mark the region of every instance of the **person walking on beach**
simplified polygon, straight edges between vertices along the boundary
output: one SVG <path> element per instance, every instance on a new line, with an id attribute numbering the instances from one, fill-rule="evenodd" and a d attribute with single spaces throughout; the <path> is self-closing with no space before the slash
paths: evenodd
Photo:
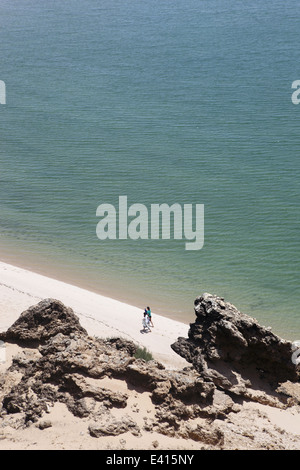
<path id="1" fill-rule="evenodd" d="M 152 315 L 151 310 L 149 306 L 147 306 L 147 309 L 146 309 L 149 320 L 149 324 L 150 323 L 153 328 L 154 326 L 152 320 Z"/>
<path id="2" fill-rule="evenodd" d="M 150 331 L 151 333 L 150 324 L 148 313 L 146 307 L 144 311 L 143 321 L 142 324 L 143 322 L 143 327 L 144 331 Z"/>

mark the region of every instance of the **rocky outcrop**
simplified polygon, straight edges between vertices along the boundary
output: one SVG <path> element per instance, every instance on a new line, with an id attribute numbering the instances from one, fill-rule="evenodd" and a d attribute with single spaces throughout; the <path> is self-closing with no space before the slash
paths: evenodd
<path id="1" fill-rule="evenodd" d="M 57 403 L 64 403 L 73 415 L 86 420 L 88 431 L 92 437 L 99 438 L 130 433 L 138 437 L 144 432 L 158 432 L 164 435 L 193 440 L 212 448 L 224 447 L 225 432 L 219 422 L 239 413 L 241 398 L 283 408 L 297 402 L 299 390 L 282 383 L 276 392 L 275 385 L 266 391 L 266 378 L 278 386 L 278 379 L 293 380 L 297 377 L 297 370 L 287 364 L 283 367 L 280 357 L 288 358 L 289 344 L 280 340 L 268 330 L 261 327 L 253 320 L 241 314 L 231 305 L 216 297 L 205 295 L 196 300 L 195 308 L 197 319 L 191 326 L 188 338 L 181 338 L 172 346 L 174 350 L 187 359 L 192 365 L 181 370 L 168 370 L 161 364 L 154 360 L 148 362 L 136 358 L 137 346 L 132 342 L 121 338 L 101 339 L 89 336 L 81 326 L 73 311 L 54 299 L 47 299 L 23 312 L 18 320 L 1 336 L 1 340 L 27 346 L 15 355 L 5 375 L 0 376 L 1 415 L 3 422 L 9 417 L 9 425 L 13 426 L 10 418 L 17 415 L 16 426 L 29 426 L 36 422 L 41 430 L 51 426 L 51 422 L 43 417 Z M 145 416 L 143 426 L 128 411 L 139 412 L 130 402 L 129 393 L 133 389 L 138 394 L 149 394 L 154 412 L 153 417 Z M 114 380 L 118 385 L 109 387 Z M 119 389 L 120 383 L 125 384 Z"/>
<path id="2" fill-rule="evenodd" d="M 5 332 L 0 334 L 0 340 L 7 341 L 15 341 L 16 343 L 31 344 L 35 342 L 42 343 L 59 333 L 66 335 L 77 332 L 83 335 L 87 335 L 86 331 L 80 324 L 78 318 L 71 309 L 67 307 L 60 301 L 53 299 L 46 299 L 33 306 L 23 312 L 13 325 Z"/>
<path id="3" fill-rule="evenodd" d="M 214 383 L 218 388 L 236 393 L 245 396 L 250 396 L 249 389 L 253 386 L 258 389 L 260 383 L 264 388 L 267 384 L 274 388 L 279 384 L 288 381 L 296 382 L 300 379 L 299 368 L 292 361 L 292 343 L 281 339 L 273 333 L 270 328 L 266 328 L 258 324 L 256 320 L 240 312 L 232 304 L 225 302 L 223 298 L 208 294 L 204 294 L 195 300 L 195 307 L 196 321 L 190 325 L 188 338 L 179 338 L 177 342 L 172 345 L 173 350 L 190 362 L 203 378 Z"/>

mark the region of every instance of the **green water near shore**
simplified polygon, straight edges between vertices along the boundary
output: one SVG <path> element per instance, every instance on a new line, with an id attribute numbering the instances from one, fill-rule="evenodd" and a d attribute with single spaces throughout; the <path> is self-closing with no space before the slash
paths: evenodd
<path id="1" fill-rule="evenodd" d="M 0 227 L 1 259 L 14 260 L 22 265 L 139 306 L 151 305 L 153 311 L 187 322 L 194 321 L 193 300 L 204 291 L 220 295 L 279 334 L 291 339 L 300 339 L 299 295 L 299 131 L 300 107 L 291 103 L 291 83 L 299 78 L 299 51 L 297 47 L 300 25 L 297 3 L 293 1 L 240 2 L 202 1 L 171 2 L 103 1 L 45 2 L 28 0 L 15 5 L 5 0 L 0 6 L 1 70 L 0 79 L 6 83 L 7 103 L 0 107 L 1 142 L 0 151 Z M 202 251 L 185 251 L 184 240 L 99 240 L 96 236 L 96 207 L 103 202 L 117 205 L 119 195 L 127 195 L 129 203 L 205 204 L 205 241 Z"/>

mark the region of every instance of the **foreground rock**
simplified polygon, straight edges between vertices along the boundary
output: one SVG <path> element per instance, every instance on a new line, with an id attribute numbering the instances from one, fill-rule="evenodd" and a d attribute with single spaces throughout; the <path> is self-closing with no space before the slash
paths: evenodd
<path id="1" fill-rule="evenodd" d="M 46 299 L 31 307 L 20 315 L 16 322 L 5 332 L 0 334 L 0 339 L 4 341 L 15 341 L 24 344 L 44 343 L 45 341 L 59 333 L 69 335 L 76 332 L 83 335 L 87 335 L 86 331 L 80 324 L 78 319 L 71 309 L 64 306 L 62 302 L 52 299 Z"/>
<path id="2" fill-rule="evenodd" d="M 291 342 L 283 340 L 271 332 L 270 328 L 261 327 L 256 320 L 240 312 L 231 304 L 216 296 L 204 294 L 195 301 L 196 322 L 190 325 L 189 338 L 180 338 L 171 347 L 180 355 L 190 362 L 204 379 L 215 384 L 217 388 L 258 401 L 272 404 L 274 400 L 274 390 L 282 383 L 287 381 L 298 382 L 300 375 L 300 368 L 292 362 L 293 351 Z M 272 396 L 264 396 L 265 391 L 269 391 Z"/>
<path id="3" fill-rule="evenodd" d="M 57 403 L 63 403 L 72 414 L 85 422 L 87 431 L 92 438 L 100 439 L 110 436 L 131 435 L 138 439 L 145 435 L 156 433 L 196 443 L 205 448 L 230 448 L 233 442 L 232 435 L 236 421 L 234 417 L 242 414 L 241 398 L 265 404 L 282 409 L 299 404 L 299 384 L 294 382 L 292 388 L 286 380 L 298 379 L 298 371 L 289 366 L 282 367 L 279 356 L 288 357 L 289 345 L 253 323 L 251 319 L 240 314 L 231 306 L 212 296 L 204 296 L 196 300 L 197 321 L 190 329 L 189 338 L 181 338 L 172 346 L 175 351 L 189 360 L 192 365 L 182 370 L 167 370 L 159 363 L 153 360 L 148 362 L 136 358 L 137 347 L 134 343 L 118 338 L 106 340 L 89 336 L 81 326 L 73 311 L 55 299 L 47 299 L 22 313 L 18 320 L 1 336 L 2 340 L 21 345 L 20 353 L 15 355 L 9 368 L 0 378 L 1 388 L 0 393 L 2 426 L 28 427 L 37 424 L 39 429 L 53 429 L 52 422 L 44 418 Z M 257 442 L 246 426 L 239 446 L 247 448 L 282 448 L 282 432 L 264 432 L 262 441 Z M 151 403 L 152 414 L 130 401 L 132 390 L 138 396 L 147 394 Z M 268 348 L 272 357 L 267 362 Z M 240 422 L 237 434 L 244 427 Z M 296 445 L 291 437 L 291 448 Z M 142 413 L 143 425 L 138 417 Z"/>

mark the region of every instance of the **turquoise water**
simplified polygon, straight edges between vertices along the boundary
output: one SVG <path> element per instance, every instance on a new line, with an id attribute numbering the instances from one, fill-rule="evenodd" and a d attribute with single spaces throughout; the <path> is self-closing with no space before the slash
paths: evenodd
<path id="1" fill-rule="evenodd" d="M 203 292 L 217 293 L 279 334 L 290 339 L 300 339 L 299 288 L 299 135 L 300 107 L 291 103 L 291 82 L 300 79 L 298 38 L 300 29 L 300 17 L 297 1 L 187 0 L 183 1 L 155 0 L 104 0 L 60 1 L 22 0 L 18 3 L 2 0 L 0 8 L 1 78 L 6 84 L 6 105 L 0 105 L 1 144 L 0 149 L 0 232 L 1 258 L 140 306 L 150 305 L 153 311 L 187 322 L 194 321 L 193 300 Z M 205 204 L 205 242 L 202 251 L 185 251 L 183 240 L 99 240 L 96 235 L 96 208 L 101 203 L 118 204 L 118 195 L 128 195 L 128 204 L 141 203 L 148 207 L 154 203 Z"/>

